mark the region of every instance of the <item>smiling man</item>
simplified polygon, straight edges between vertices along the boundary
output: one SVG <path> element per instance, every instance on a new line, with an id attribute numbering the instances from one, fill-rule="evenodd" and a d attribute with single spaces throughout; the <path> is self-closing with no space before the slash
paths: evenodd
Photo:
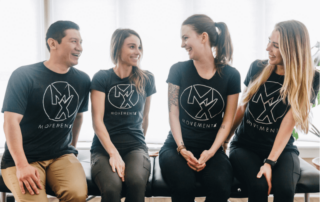
<path id="1" fill-rule="evenodd" d="M 4 114 L 4 128 L 6 139 L 5 150 L 1 163 L 1 169 L 4 181 L 13 194 L 16 201 L 30 201 L 39 202 L 48 201 L 45 189 L 47 183 L 62 202 L 72 201 L 76 202 L 85 201 L 87 194 L 87 187 L 85 174 L 80 163 L 76 158 L 77 152 L 75 148 L 82 122 L 83 112 L 87 111 L 90 82 L 90 76 L 72 66 L 77 65 L 82 51 L 82 41 L 77 24 L 69 21 L 57 21 L 50 26 L 46 35 L 47 48 L 50 52 L 50 60 L 18 68 L 11 75 L 7 88 L 2 110 Z"/>

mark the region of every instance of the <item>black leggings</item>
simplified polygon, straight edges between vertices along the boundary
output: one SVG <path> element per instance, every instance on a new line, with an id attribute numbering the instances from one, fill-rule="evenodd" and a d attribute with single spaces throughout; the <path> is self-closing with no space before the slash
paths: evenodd
<path id="1" fill-rule="evenodd" d="M 94 181 L 100 190 L 101 194 L 101 202 L 120 202 L 121 196 L 122 186 L 125 186 L 126 190 L 126 201 L 133 202 L 144 202 L 145 193 L 147 181 L 149 177 L 151 166 L 149 159 L 149 156 L 145 150 L 146 149 L 136 149 L 129 151 L 119 152 L 122 158 L 125 163 L 125 182 L 122 182 L 117 172 L 113 172 L 109 162 L 109 155 L 105 152 L 96 152 L 91 154 L 91 171 L 92 177 Z"/>
<path id="2" fill-rule="evenodd" d="M 242 148 L 236 148 L 230 150 L 230 161 L 233 167 L 235 175 L 239 181 L 247 186 L 249 193 L 249 202 L 268 202 L 268 188 L 267 181 L 263 175 L 260 179 L 256 176 L 260 170 L 260 168 L 263 164 L 263 160 L 268 157 L 268 154 L 258 154 L 252 151 Z M 284 151 L 280 156 L 275 166 L 272 171 L 272 190 L 274 197 L 274 202 L 293 202 L 295 193 L 296 185 L 300 177 L 300 164 L 298 156 L 295 152 L 288 151 Z"/>
<path id="3" fill-rule="evenodd" d="M 206 196 L 206 202 L 226 202 L 231 193 L 231 188 L 233 177 L 232 167 L 227 156 L 223 151 L 219 150 L 216 153 L 212 158 L 207 161 L 206 166 L 203 171 L 197 172 L 191 169 L 187 164 L 186 160 L 182 156 L 177 153 L 176 148 L 162 148 L 162 150 L 159 157 L 162 174 L 164 179 L 171 190 L 172 202 L 194 202 L 195 196 L 195 187 L 196 181 L 199 181 L 204 189 Z M 198 160 L 202 151 L 200 150 L 190 150 Z"/>

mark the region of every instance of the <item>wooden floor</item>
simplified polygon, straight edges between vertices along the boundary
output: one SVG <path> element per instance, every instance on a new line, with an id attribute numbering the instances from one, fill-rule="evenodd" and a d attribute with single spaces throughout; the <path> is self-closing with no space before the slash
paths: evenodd
<path id="1" fill-rule="evenodd" d="M 171 198 L 147 198 L 146 197 L 145 202 L 171 202 Z M 232 199 L 232 198 L 228 200 L 231 202 L 247 202 L 248 200 L 247 198 L 239 199 Z M 318 197 L 312 197 L 310 200 L 310 202 L 319 202 L 320 200 L 320 198 Z M 302 197 L 296 197 L 294 201 L 295 202 L 304 202 L 304 198 Z M 205 198 L 196 198 L 195 202 L 204 202 L 205 200 Z M 91 200 L 89 201 L 91 202 L 100 202 L 101 198 L 95 198 Z M 58 200 L 56 199 L 52 199 L 48 201 L 51 202 L 58 202 Z M 270 196 L 268 202 L 273 202 L 273 198 L 271 197 Z M 126 199 L 122 199 L 121 202 L 124 202 L 125 200 Z"/>

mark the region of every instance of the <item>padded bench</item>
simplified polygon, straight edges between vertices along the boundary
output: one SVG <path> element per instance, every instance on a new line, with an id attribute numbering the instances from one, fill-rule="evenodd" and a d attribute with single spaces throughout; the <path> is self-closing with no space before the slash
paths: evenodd
<path id="1" fill-rule="evenodd" d="M 320 172 L 301 158 L 300 157 L 301 177 L 297 185 L 296 193 L 305 193 L 305 202 L 309 202 L 309 193 L 319 193 L 319 188 Z M 159 163 L 159 157 L 154 158 L 150 158 L 151 164 L 151 171 L 147 186 L 145 197 L 170 197 L 170 191 L 167 185 L 164 180 L 163 180 Z M 88 187 L 88 191 L 89 197 L 87 200 L 88 201 L 96 196 L 100 196 L 100 191 L 91 178 L 90 163 L 90 159 L 80 161 L 83 167 L 86 175 Z M 232 188 L 231 198 L 246 198 L 248 193 L 246 187 L 241 184 L 236 178 L 233 183 Z M 6 193 L 11 193 L 5 185 L 1 173 L 0 174 L 0 182 L 1 202 L 6 202 Z M 196 183 L 196 189 L 197 197 L 204 196 L 203 190 L 200 183 Z M 55 196 L 51 189 L 47 185 L 47 194 Z M 125 196 L 126 190 L 124 189 L 121 195 Z"/>

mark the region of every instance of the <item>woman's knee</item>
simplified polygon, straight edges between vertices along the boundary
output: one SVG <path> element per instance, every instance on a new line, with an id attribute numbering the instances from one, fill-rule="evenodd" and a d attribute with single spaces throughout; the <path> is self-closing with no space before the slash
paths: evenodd
<path id="1" fill-rule="evenodd" d="M 249 190 L 256 193 L 267 193 L 268 191 L 268 185 L 266 180 L 264 176 L 260 177 L 262 178 L 257 178 L 253 180 L 252 180 L 248 183 L 249 187 Z"/>

